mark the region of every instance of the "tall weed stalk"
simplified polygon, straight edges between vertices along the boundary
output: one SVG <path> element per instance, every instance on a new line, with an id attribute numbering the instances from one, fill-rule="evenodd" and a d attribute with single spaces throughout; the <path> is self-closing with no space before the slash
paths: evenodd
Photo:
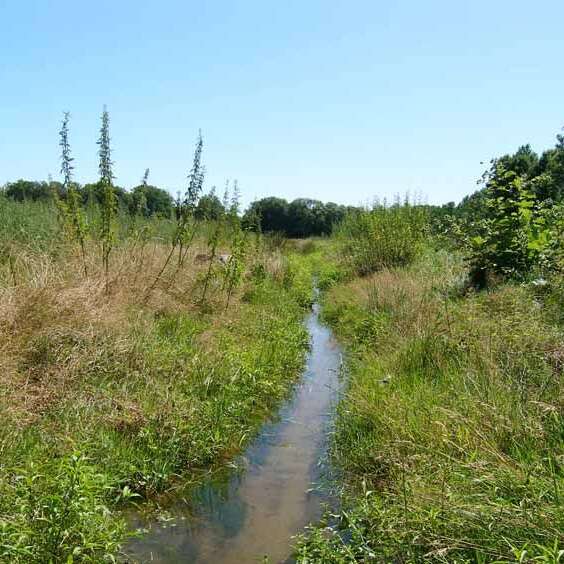
<path id="1" fill-rule="evenodd" d="M 100 225 L 100 237 L 102 245 L 102 259 L 106 282 L 106 292 L 109 292 L 109 258 L 114 245 L 116 236 L 115 231 L 115 219 L 117 211 L 117 198 L 112 184 L 113 180 L 109 125 L 110 121 L 109 114 L 105 106 L 101 118 L 102 123 L 100 131 L 100 137 L 97 143 L 99 147 L 99 166 L 100 180 L 102 187 L 101 224 Z"/>
<path id="2" fill-rule="evenodd" d="M 69 139 L 69 130 L 70 112 L 64 112 L 62 124 L 59 134 L 60 140 L 59 144 L 61 148 L 61 172 L 63 176 L 63 191 L 66 195 L 66 199 L 64 202 L 56 196 L 56 203 L 61 214 L 64 228 L 72 241 L 76 241 L 80 245 L 84 275 L 88 277 L 88 271 L 86 257 L 86 243 L 87 229 L 85 217 L 81 207 L 79 194 L 76 185 L 72 180 L 72 176 L 74 168 Z"/>

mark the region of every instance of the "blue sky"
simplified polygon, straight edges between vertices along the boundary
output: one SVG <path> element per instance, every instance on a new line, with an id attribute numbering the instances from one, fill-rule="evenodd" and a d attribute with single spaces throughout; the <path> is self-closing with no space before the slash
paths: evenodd
<path id="1" fill-rule="evenodd" d="M 291 0 L 215 1 L 12 1 L 0 0 L 0 184 L 19 178 L 58 178 L 58 130 L 63 109 L 72 112 L 71 137 L 78 181 L 88 181 L 97 177 L 96 141 L 102 107 L 106 103 L 111 114 L 116 183 L 128 187 L 137 184 L 147 166 L 151 169 L 151 182 L 174 191 L 184 188 L 198 127 L 204 132 L 208 187 L 237 177 L 246 203 L 261 196 L 306 197 L 355 204 L 409 190 L 425 194 L 430 202 L 456 201 L 474 190 L 485 161 L 529 141 L 537 151 L 552 146 L 564 120 L 564 1 L 533 2 L 516 0 L 382 1 Z"/>

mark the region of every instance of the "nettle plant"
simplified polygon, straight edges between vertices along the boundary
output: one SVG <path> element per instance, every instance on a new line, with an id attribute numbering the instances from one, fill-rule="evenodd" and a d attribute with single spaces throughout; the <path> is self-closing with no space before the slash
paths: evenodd
<path id="1" fill-rule="evenodd" d="M 239 228 L 233 231 L 231 246 L 231 253 L 225 268 L 224 277 L 223 288 L 226 292 L 227 296 L 226 301 L 226 310 L 229 306 L 231 297 L 235 289 L 241 284 L 245 267 L 245 262 L 247 247 L 247 232 Z"/>
<path id="2" fill-rule="evenodd" d="M 205 176 L 205 168 L 202 163 L 203 137 L 199 130 L 194 156 L 192 168 L 188 177 L 189 181 L 184 201 L 181 203 L 180 216 L 176 237 L 179 251 L 178 258 L 178 264 L 180 268 L 183 265 L 188 251 L 194 239 L 197 229 L 197 222 L 194 213 L 203 188 Z"/>
<path id="3" fill-rule="evenodd" d="M 499 164 L 487 182 L 485 203 L 487 210 L 487 217 L 467 226 L 466 248 L 473 281 L 480 286 L 485 285 L 489 273 L 516 278 L 522 278 L 530 274 L 541 275 L 554 268 L 559 245 L 559 233 L 562 227 L 562 215 L 550 201 L 540 202 L 536 199 L 527 179 L 511 171 L 504 170 L 503 165 Z"/>
<path id="4" fill-rule="evenodd" d="M 202 306 L 206 304 L 206 297 L 210 284 L 215 277 L 215 271 L 214 269 L 223 227 L 223 219 L 215 220 L 215 226 L 211 229 L 207 240 L 208 250 L 208 266 L 203 281 L 203 289 L 199 304 Z"/>
<path id="5" fill-rule="evenodd" d="M 61 129 L 59 133 L 61 152 L 61 173 L 63 176 L 63 190 L 66 195 L 65 202 L 57 198 L 56 202 L 61 216 L 64 229 L 70 240 L 78 243 L 80 247 L 84 273 L 86 277 L 88 273 L 86 258 L 86 244 L 87 228 L 85 218 L 81 207 L 79 194 L 76 185 L 72 180 L 73 164 L 69 139 L 69 130 L 70 112 L 64 112 Z"/>
<path id="6" fill-rule="evenodd" d="M 100 217 L 100 238 L 102 246 L 102 261 L 106 279 L 106 292 L 109 288 L 109 257 L 115 243 L 116 235 L 115 221 L 117 212 L 117 198 L 113 186 L 113 180 L 109 126 L 110 120 L 108 110 L 104 107 L 101 120 L 100 138 L 97 143 L 99 147 L 99 164 L 100 182 L 102 189 L 101 216 Z"/>
<path id="7" fill-rule="evenodd" d="M 231 252 L 225 266 L 223 283 L 222 288 L 227 294 L 226 303 L 226 310 L 229 306 L 231 297 L 235 289 L 241 284 L 245 268 L 245 262 L 248 244 L 248 230 L 243 230 L 238 213 L 240 205 L 239 201 L 240 195 L 237 181 L 235 181 L 231 204 L 226 218 L 231 234 Z M 226 195 L 224 199 L 227 203 L 228 199 L 226 189 Z M 224 204 L 226 211 L 228 207 Z"/>
<path id="8" fill-rule="evenodd" d="M 203 186 L 205 175 L 205 168 L 202 164 L 203 138 L 200 130 L 197 139 L 192 168 L 188 177 L 188 186 L 184 199 L 179 201 L 177 207 L 177 219 L 175 231 L 173 235 L 170 250 L 159 272 L 150 287 L 147 289 L 146 296 L 148 296 L 158 283 L 168 266 L 176 250 L 178 250 L 178 260 L 177 271 L 183 266 L 185 259 L 196 234 L 198 225 L 194 214 Z"/>

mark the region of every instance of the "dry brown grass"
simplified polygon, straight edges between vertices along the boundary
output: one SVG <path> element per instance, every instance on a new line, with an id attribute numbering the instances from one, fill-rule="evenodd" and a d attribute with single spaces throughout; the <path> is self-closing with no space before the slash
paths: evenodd
<path id="1" fill-rule="evenodd" d="M 193 245 L 180 269 L 173 259 L 155 289 L 148 291 L 166 258 L 170 247 L 152 242 L 142 247 L 132 244 L 116 248 L 113 254 L 110 284 L 107 292 L 102 266 L 94 261 L 96 248 L 89 249 L 89 277 L 83 276 L 81 256 L 68 250 L 55 257 L 22 249 L 14 266 L 16 285 L 9 272 L 1 272 L 0 302 L 0 410 L 19 425 L 29 425 L 57 402 L 64 402 L 73 388 L 73 378 L 80 374 L 79 365 L 95 355 L 102 342 L 110 339 L 116 354 L 127 354 L 127 343 L 120 350 L 119 339 L 125 339 L 133 315 L 197 311 L 200 294 L 200 280 L 209 266 L 195 260 L 196 256 L 205 252 L 204 245 Z M 217 276 L 212 284 L 207 307 L 222 313 L 213 318 L 208 337 L 211 345 L 214 325 L 234 323 L 242 290 L 232 299 L 229 311 L 224 311 L 224 297 L 221 291 L 221 265 L 217 264 Z M 282 270 L 282 257 L 276 252 L 265 258 L 265 267 L 274 274 Z M 116 425 L 135 425 L 135 410 L 123 409 L 130 414 L 117 419 Z M 204 346 L 207 337 L 203 333 L 199 339 Z"/>

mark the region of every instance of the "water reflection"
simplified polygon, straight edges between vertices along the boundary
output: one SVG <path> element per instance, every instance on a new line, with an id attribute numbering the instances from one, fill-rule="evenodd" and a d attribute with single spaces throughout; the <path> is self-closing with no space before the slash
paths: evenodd
<path id="1" fill-rule="evenodd" d="M 329 500 L 329 492 L 322 484 L 326 466 L 327 436 L 339 383 L 340 351 L 329 329 L 320 323 L 318 305 L 306 319 L 312 345 L 303 378 L 293 397 L 281 410 L 278 421 L 265 425 L 258 437 L 238 462 L 246 467 L 243 472 L 234 471 L 208 482 L 192 493 L 190 507 L 183 501 L 174 502 L 168 509 L 173 518 L 172 522 L 153 521 L 146 524 L 140 516 L 132 517 L 132 527 L 149 527 L 149 532 L 141 538 L 131 541 L 126 551 L 132 562 L 241 564 L 264 561 L 266 555 L 271 563 L 288 561 L 291 551 L 291 537 L 321 516 L 323 502 Z"/>

